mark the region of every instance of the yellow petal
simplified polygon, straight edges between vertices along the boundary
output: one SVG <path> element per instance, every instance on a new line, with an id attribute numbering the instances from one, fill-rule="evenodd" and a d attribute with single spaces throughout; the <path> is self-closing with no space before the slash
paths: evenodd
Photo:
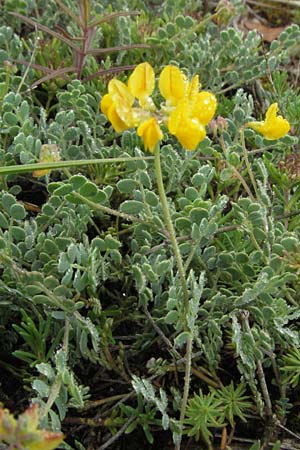
<path id="1" fill-rule="evenodd" d="M 281 116 L 277 116 L 276 121 L 276 125 L 275 123 L 265 136 L 266 139 L 273 140 L 279 139 L 287 134 L 290 130 L 290 125 L 288 121 Z"/>
<path id="2" fill-rule="evenodd" d="M 130 125 L 129 122 L 131 122 L 131 114 L 132 106 L 134 102 L 134 97 L 130 92 L 127 86 L 122 82 L 116 79 L 112 79 L 108 85 L 108 90 L 111 97 L 112 102 L 115 106 L 116 110 L 122 121 Z"/>
<path id="3" fill-rule="evenodd" d="M 100 108 L 102 113 L 107 117 L 108 111 L 113 102 L 112 103 L 112 99 L 110 95 L 111 94 L 105 94 L 102 98 L 100 104 Z"/>
<path id="4" fill-rule="evenodd" d="M 116 132 L 121 132 L 130 127 L 129 126 L 129 125 L 122 120 L 116 109 L 116 107 L 112 100 L 112 98 L 110 94 L 105 94 L 107 95 L 104 95 L 101 101 L 100 106 L 101 110 L 103 113 L 111 123 Z M 127 119 L 131 116 L 132 112 L 129 110 L 127 115 Z"/>
<path id="5" fill-rule="evenodd" d="M 175 105 L 181 99 L 185 96 L 186 92 L 187 83 L 185 75 L 184 75 L 177 66 L 167 65 L 162 71 L 159 78 L 159 88 L 162 96 L 170 103 Z"/>
<path id="6" fill-rule="evenodd" d="M 151 95 L 154 89 L 155 81 L 155 74 L 153 69 L 149 63 L 145 62 L 138 65 L 134 70 L 130 76 L 128 80 L 128 87 L 131 94 L 140 101 L 141 107 L 145 103 L 147 98 Z"/>
<path id="7" fill-rule="evenodd" d="M 115 79 L 111 79 L 108 85 L 108 91 L 110 95 L 112 100 L 114 103 L 123 102 L 131 106 L 132 105 L 134 101 L 134 97 L 133 96 L 130 92 L 128 88 L 124 83 L 119 80 Z"/>
<path id="8" fill-rule="evenodd" d="M 215 113 L 217 105 L 217 101 L 215 96 L 211 92 L 202 91 L 196 95 L 195 100 L 193 104 L 191 113 L 192 117 L 196 117 L 201 124 L 206 125 L 212 120 Z"/>
<path id="9" fill-rule="evenodd" d="M 278 104 L 276 103 L 272 103 L 274 104 L 271 104 L 266 113 L 266 117 L 265 122 L 270 122 L 275 119 L 278 111 Z"/>
<path id="10" fill-rule="evenodd" d="M 108 111 L 107 116 L 108 119 L 112 125 L 116 132 L 120 133 L 129 128 L 130 128 L 130 126 L 122 120 L 114 104 L 112 104 Z M 128 112 L 127 118 L 129 118 L 130 114 L 130 112 Z"/>
<path id="11" fill-rule="evenodd" d="M 251 128 L 260 133 L 268 140 L 274 140 L 279 139 L 284 136 L 288 133 L 290 129 L 290 125 L 288 121 L 281 116 L 277 116 L 278 107 L 277 103 L 273 103 L 268 109 L 266 113 L 266 117 L 265 121 L 255 122 L 250 122 L 245 125 Z"/>
<path id="12" fill-rule="evenodd" d="M 188 115 L 188 104 L 187 100 L 181 100 L 175 108 L 170 115 L 168 123 L 168 128 L 170 132 L 170 133 L 176 135 L 178 129 L 185 120 Z"/>
<path id="13" fill-rule="evenodd" d="M 145 145 L 145 150 L 150 150 L 148 151 L 153 152 L 155 147 L 159 141 L 163 138 L 163 134 L 156 119 L 152 117 L 140 125 L 137 130 L 137 134 L 143 139 L 144 147 Z"/>
<path id="14" fill-rule="evenodd" d="M 183 123 L 183 125 L 177 130 L 176 137 L 183 147 L 187 150 L 191 151 L 195 150 L 199 143 L 206 137 L 206 133 L 205 128 L 197 119 L 190 119 Z"/>
<path id="15" fill-rule="evenodd" d="M 175 135 L 178 140 L 185 149 L 190 150 L 195 150 L 199 143 L 205 138 L 206 134 L 205 127 L 195 118 L 191 118 L 188 114 L 189 110 L 188 103 L 185 99 L 184 101 L 180 102 L 173 112 L 171 113 L 168 124 L 168 127 L 171 134 Z"/>
<path id="16" fill-rule="evenodd" d="M 187 96 L 187 97 L 190 102 L 194 102 L 196 99 L 196 97 L 199 92 L 199 76 L 197 75 L 196 74 L 188 85 Z"/>

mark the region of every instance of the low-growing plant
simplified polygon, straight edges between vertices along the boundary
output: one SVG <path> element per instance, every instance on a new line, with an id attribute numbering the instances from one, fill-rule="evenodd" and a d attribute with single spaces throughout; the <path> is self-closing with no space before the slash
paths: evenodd
<path id="1" fill-rule="evenodd" d="M 135 23 L 127 18 L 136 39 L 144 26 L 145 41 L 156 49 L 145 49 L 142 63 L 133 52 L 119 51 L 116 61 L 136 66 L 127 81 L 115 78 L 87 81 L 97 70 L 92 59 L 85 64 L 81 47 L 81 80 L 51 80 L 43 86 L 45 98 L 21 88 L 31 80 L 31 71 L 20 74 L 15 67 L 1 67 L 0 158 L 0 276 L 1 400 L 17 414 L 32 397 L 40 408 L 40 426 L 67 435 L 61 448 L 116 448 L 123 445 L 133 448 L 137 436 L 138 446 L 159 445 L 178 449 L 199 438 L 205 448 L 233 446 L 235 437 L 249 435 L 253 450 L 266 448 L 270 441 L 276 450 L 280 447 L 278 432 L 287 433 L 297 429 L 297 404 L 292 405 L 299 382 L 297 363 L 299 343 L 299 182 L 297 105 L 299 94 L 279 68 L 286 63 L 299 35 L 299 27 L 291 25 L 266 50 L 255 31 L 245 36 L 230 24 L 242 4 L 238 1 L 220 2 L 217 9 L 198 19 L 193 2 L 168 1 L 161 5 L 149 4 Z M 7 27 L 0 34 L 11 37 L 9 44 L 0 39 L 7 59 L 24 59 L 32 41 L 25 26 L 23 41 Z M 31 55 L 36 64 L 52 50 L 54 67 L 71 53 L 65 41 L 54 38 Z M 63 9 L 72 20 L 64 37 L 68 42 L 81 23 L 72 0 L 65 0 Z M 114 12 L 106 1 L 95 7 L 95 19 L 87 21 L 88 26 Z M 38 22 L 51 31 L 57 19 L 47 12 L 41 19 L 36 1 Z M 140 2 L 127 1 L 127 12 L 141 7 Z M 106 25 L 102 30 L 107 44 L 109 31 Z M 35 9 L 28 3 L 26 13 Z M 42 29 L 37 24 L 36 39 Z M 258 98 L 254 86 L 260 89 Z"/>

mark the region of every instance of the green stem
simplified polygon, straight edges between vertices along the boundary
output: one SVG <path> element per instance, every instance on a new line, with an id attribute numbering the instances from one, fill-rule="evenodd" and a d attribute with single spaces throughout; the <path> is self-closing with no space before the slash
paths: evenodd
<path id="1" fill-rule="evenodd" d="M 254 175 L 248 158 L 248 154 L 245 142 L 244 128 L 242 127 L 240 130 L 241 143 L 242 145 L 243 153 L 245 162 L 249 176 L 255 192 L 256 197 L 258 200 L 258 190 Z"/>
<path id="2" fill-rule="evenodd" d="M 161 167 L 160 158 L 160 149 L 157 145 L 154 151 L 154 156 L 155 170 L 158 189 L 163 211 L 165 223 L 173 249 L 176 261 L 183 292 L 184 304 L 185 310 L 187 310 L 188 306 L 189 297 L 187 288 L 186 277 L 185 271 L 174 229 L 170 213 L 167 199 L 163 183 Z"/>
<path id="3" fill-rule="evenodd" d="M 163 211 L 165 224 L 169 234 L 169 238 L 172 246 L 176 262 L 182 288 L 184 312 L 185 313 L 184 322 L 184 329 L 187 333 L 186 354 L 185 359 L 186 359 L 184 383 L 184 388 L 180 412 L 180 429 L 179 442 L 175 445 L 175 450 L 180 450 L 183 428 L 183 423 L 185 415 L 189 393 L 191 370 L 192 341 L 192 337 L 188 326 L 187 319 L 189 304 L 189 296 L 187 286 L 186 275 L 178 244 L 176 237 L 175 232 L 170 213 L 163 182 L 160 158 L 160 148 L 158 144 L 154 150 L 154 156 L 155 170 L 158 189 L 160 199 Z"/>
<path id="4" fill-rule="evenodd" d="M 32 172 L 36 170 L 40 170 L 47 169 L 51 170 L 71 167 L 75 167 L 93 165 L 104 164 L 109 163 L 128 162 L 142 160 L 153 160 L 152 156 L 149 157 L 129 157 L 107 158 L 100 159 L 80 160 L 73 160 L 63 161 L 48 163 L 37 163 L 20 165 L 8 166 L 4 166 L 0 167 L 0 175 L 17 174 L 27 172 Z"/>

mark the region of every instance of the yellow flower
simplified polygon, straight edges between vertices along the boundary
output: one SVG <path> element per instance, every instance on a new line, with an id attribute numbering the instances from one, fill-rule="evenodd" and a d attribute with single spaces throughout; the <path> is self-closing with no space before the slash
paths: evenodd
<path id="1" fill-rule="evenodd" d="M 159 88 L 162 96 L 166 99 L 169 104 L 175 105 L 185 96 L 187 87 L 187 83 L 185 75 L 184 75 L 177 66 L 167 65 L 162 71 L 159 78 Z"/>
<path id="2" fill-rule="evenodd" d="M 268 109 L 266 113 L 266 117 L 264 121 L 258 122 L 249 122 L 245 125 L 251 128 L 260 133 L 268 140 L 274 140 L 279 139 L 284 136 L 288 133 L 290 129 L 290 125 L 288 121 L 281 116 L 277 116 L 278 108 L 278 103 L 273 103 Z"/>
<path id="3" fill-rule="evenodd" d="M 194 150 L 198 145 L 205 137 L 206 133 L 204 125 L 200 123 L 196 117 L 190 117 L 188 101 L 184 99 L 179 103 L 175 109 L 171 114 L 168 123 L 168 128 L 171 134 L 175 135 L 183 147 L 188 150 Z"/>
<path id="4" fill-rule="evenodd" d="M 140 124 L 140 125 L 137 130 L 137 132 L 138 136 L 142 137 L 144 143 L 145 149 L 151 151 L 149 152 L 153 152 L 155 147 L 159 141 L 163 138 L 163 134 L 156 119 L 153 117 L 146 121 Z"/>
<path id="5" fill-rule="evenodd" d="M 130 127 L 137 127 L 137 133 L 143 140 L 145 149 L 152 152 L 159 141 L 164 137 L 160 127 L 160 123 L 165 123 L 171 134 L 175 135 L 184 148 L 193 151 L 206 135 L 205 127 L 214 116 L 217 103 L 215 96 L 209 92 L 199 91 L 200 86 L 198 75 L 194 76 L 190 82 L 181 70 L 176 66 L 168 65 L 163 69 L 159 77 L 159 90 L 165 101 L 158 110 L 151 98 L 155 85 L 155 74 L 153 69 L 147 61 L 138 65 L 129 77 L 127 85 L 116 79 L 110 81 L 108 87 L 108 94 L 104 95 L 99 106 L 117 132 L 121 132 Z"/>

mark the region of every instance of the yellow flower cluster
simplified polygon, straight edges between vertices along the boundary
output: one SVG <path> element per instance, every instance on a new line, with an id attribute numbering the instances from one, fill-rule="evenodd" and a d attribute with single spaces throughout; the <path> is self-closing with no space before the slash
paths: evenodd
<path id="1" fill-rule="evenodd" d="M 168 65 L 162 71 L 159 77 L 159 89 L 162 96 L 165 100 L 158 111 L 151 97 L 155 87 L 155 72 L 149 63 L 145 62 L 136 67 L 128 80 L 127 84 L 113 78 L 108 85 L 108 94 L 104 95 L 101 101 L 101 110 L 111 123 L 114 128 L 118 133 L 132 127 L 137 127 L 137 133 L 143 140 L 145 149 L 152 152 L 163 136 L 160 126 L 162 123 L 166 125 L 170 133 L 175 136 L 185 149 L 193 151 L 206 135 L 205 127 L 214 116 L 217 104 L 215 96 L 211 93 L 204 91 L 199 91 L 199 80 L 198 75 L 194 76 L 190 82 L 177 66 Z"/>
<path id="2" fill-rule="evenodd" d="M 266 113 L 266 117 L 264 121 L 256 122 L 248 122 L 245 127 L 249 127 L 262 134 L 266 139 L 271 140 L 275 140 L 279 139 L 284 136 L 289 132 L 290 128 L 290 124 L 286 119 L 281 116 L 277 116 L 278 108 L 277 103 L 271 104 Z"/>

